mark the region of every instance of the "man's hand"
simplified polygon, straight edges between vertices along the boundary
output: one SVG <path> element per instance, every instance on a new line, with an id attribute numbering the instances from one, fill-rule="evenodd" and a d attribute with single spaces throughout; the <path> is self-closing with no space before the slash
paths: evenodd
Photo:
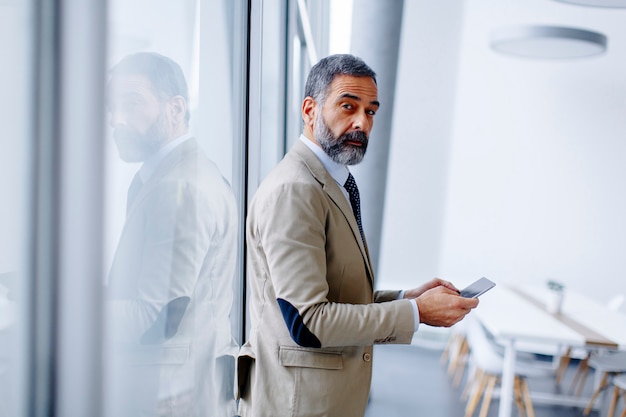
<path id="1" fill-rule="evenodd" d="M 439 327 L 449 327 L 461 320 L 474 308 L 478 305 L 478 298 L 465 298 L 460 296 L 456 288 L 452 289 L 444 285 L 440 285 L 427 290 L 415 299 L 418 307 L 420 322 L 429 325 Z"/>
<path id="2" fill-rule="evenodd" d="M 451 283 L 447 281 L 443 280 L 439 278 L 434 278 L 421 286 L 410 290 L 406 290 L 404 294 L 404 298 L 414 299 L 420 296 L 425 292 L 436 287 L 441 286 L 445 287 L 459 294 L 459 290 Z"/>

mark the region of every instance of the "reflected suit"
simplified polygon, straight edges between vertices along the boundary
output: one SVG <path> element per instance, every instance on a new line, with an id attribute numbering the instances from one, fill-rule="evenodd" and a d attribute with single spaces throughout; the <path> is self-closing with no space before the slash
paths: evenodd
<path id="1" fill-rule="evenodd" d="M 237 254 L 237 209 L 232 191 L 215 166 L 203 153 L 195 139 L 189 138 L 165 155 L 129 204 L 127 215 L 109 276 L 107 313 L 114 346 L 112 351 L 122 360 L 108 371 L 118 387 L 112 395 L 122 407 L 110 415 L 189 416 L 231 416 L 234 405 L 232 394 L 232 361 L 237 348 L 232 337 L 229 316 L 232 303 L 232 286 Z"/>

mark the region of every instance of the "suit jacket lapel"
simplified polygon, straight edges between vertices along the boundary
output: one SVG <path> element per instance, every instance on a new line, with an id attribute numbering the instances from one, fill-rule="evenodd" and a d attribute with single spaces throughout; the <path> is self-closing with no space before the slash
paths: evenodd
<path id="1" fill-rule="evenodd" d="M 143 184 L 141 189 L 134 200 L 127 213 L 127 218 L 129 218 L 135 210 L 139 203 L 150 189 L 152 187 L 160 181 L 164 175 L 171 171 L 171 169 L 177 165 L 190 153 L 197 152 L 198 146 L 197 141 L 193 138 L 192 138 L 185 141 L 170 151 L 159 164 L 146 183 Z"/>
<path id="2" fill-rule="evenodd" d="M 304 144 L 299 141 L 291 149 L 300 156 L 311 173 L 322 185 L 323 189 L 343 214 L 350 226 L 355 240 L 359 246 L 362 255 L 367 268 L 368 277 L 373 286 L 373 275 L 367 247 L 361 238 L 357 223 L 351 205 L 344 195 L 336 181 L 332 177 L 324 167 L 315 154 Z"/>

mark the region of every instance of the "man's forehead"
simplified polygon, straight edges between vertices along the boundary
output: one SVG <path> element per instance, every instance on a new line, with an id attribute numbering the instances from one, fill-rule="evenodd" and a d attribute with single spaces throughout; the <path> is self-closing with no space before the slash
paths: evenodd
<path id="1" fill-rule="evenodd" d="M 129 100 L 156 101 L 157 97 L 154 91 L 152 84 L 148 78 L 139 74 L 114 74 L 109 80 L 106 91 L 105 101 L 108 108 L 113 108 L 118 103 Z"/>
<path id="2" fill-rule="evenodd" d="M 153 92 L 153 88 L 152 84 L 148 78 L 140 74 L 128 73 L 130 74 L 124 73 L 120 74 L 114 74 L 109 81 L 108 90 L 112 93 L 116 94 L 131 92 L 135 92 L 139 93 L 144 92 Z"/>
<path id="3" fill-rule="evenodd" d="M 373 78 L 365 76 L 338 75 L 333 80 L 329 87 L 330 92 L 337 97 L 340 97 L 346 95 L 355 96 L 363 100 L 370 101 L 377 101 L 377 93 L 378 91 L 376 83 Z"/>

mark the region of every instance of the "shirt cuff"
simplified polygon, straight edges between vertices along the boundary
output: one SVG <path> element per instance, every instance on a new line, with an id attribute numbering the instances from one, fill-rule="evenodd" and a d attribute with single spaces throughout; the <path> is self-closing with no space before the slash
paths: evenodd
<path id="1" fill-rule="evenodd" d="M 414 299 L 411 299 L 412 303 L 414 320 L 414 331 L 417 332 L 418 330 L 420 321 L 419 316 L 419 311 L 417 305 L 417 304 Z"/>
<path id="2" fill-rule="evenodd" d="M 413 312 L 414 320 L 414 331 L 417 332 L 418 330 L 420 321 L 419 320 L 419 312 L 416 301 L 411 299 L 412 303 Z M 397 299 L 403 299 L 405 291 L 400 289 Z"/>

